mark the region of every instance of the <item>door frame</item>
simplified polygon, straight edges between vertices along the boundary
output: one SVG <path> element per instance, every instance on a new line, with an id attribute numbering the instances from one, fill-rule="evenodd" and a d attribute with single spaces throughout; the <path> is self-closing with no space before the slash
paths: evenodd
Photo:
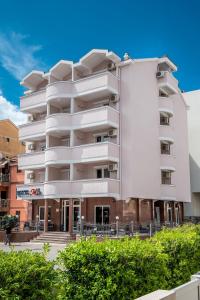
<path id="1" fill-rule="evenodd" d="M 94 224 L 96 225 L 97 224 L 96 221 L 96 207 L 103 207 L 101 208 L 105 207 L 108 207 L 109 209 L 109 224 L 110 222 L 110 207 L 112 206 L 108 205 L 95 205 L 94 208 Z M 102 210 L 102 223 L 99 225 L 104 225 L 103 220 L 103 208 Z"/>

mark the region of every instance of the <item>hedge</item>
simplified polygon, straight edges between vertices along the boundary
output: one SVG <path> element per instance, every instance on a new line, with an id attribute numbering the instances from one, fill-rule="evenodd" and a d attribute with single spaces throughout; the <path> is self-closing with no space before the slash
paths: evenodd
<path id="1" fill-rule="evenodd" d="M 30 251 L 14 251 L 8 252 L 0 251 L 0 299 L 24 300 L 44 300 L 48 299 L 62 300 L 66 299 L 75 300 L 106 300 L 110 299 L 119 300 L 133 300 L 143 295 L 158 289 L 170 289 L 182 284 L 190 280 L 190 276 L 200 270 L 200 225 L 187 225 L 173 229 L 165 229 L 157 234 L 152 238 L 144 241 L 137 238 L 127 238 L 120 240 L 106 240 L 102 242 L 96 242 L 95 238 L 78 242 L 70 245 L 60 252 L 56 261 L 51 262 L 46 259 L 47 249 L 42 253 L 38 253 Z"/>
<path id="2" fill-rule="evenodd" d="M 158 289 L 169 289 L 182 284 L 190 280 L 191 275 L 200 270 L 200 227 L 189 225 L 172 229 L 165 229 L 161 232 L 157 234 L 151 239 L 144 241 L 138 239 L 112 240 L 107 240 L 100 243 L 96 243 L 95 239 L 78 243 L 70 246 L 61 252 L 58 259 L 62 270 L 60 274 L 62 285 L 60 292 L 60 299 L 86 299 L 91 300 L 122 299 L 131 300 Z"/>
<path id="3" fill-rule="evenodd" d="M 57 273 L 54 269 L 54 264 L 46 260 L 45 253 L 38 253 L 30 251 L 14 251 L 8 252 L 0 251 L 0 299 L 6 299 L 19 300 L 23 299 L 36 300 L 56 299 L 57 295 L 56 282 L 56 277 Z"/>

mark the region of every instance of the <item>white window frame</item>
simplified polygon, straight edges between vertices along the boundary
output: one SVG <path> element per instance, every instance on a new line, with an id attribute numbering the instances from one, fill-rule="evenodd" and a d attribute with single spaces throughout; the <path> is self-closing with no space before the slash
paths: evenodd
<path id="1" fill-rule="evenodd" d="M 109 177 L 104 177 L 104 170 L 107 169 L 108 169 L 108 165 L 103 165 L 101 166 L 95 166 L 94 168 L 96 172 L 96 179 L 100 179 L 111 178 Z M 101 178 L 97 178 L 97 170 L 100 169 L 102 170 L 102 177 Z"/>

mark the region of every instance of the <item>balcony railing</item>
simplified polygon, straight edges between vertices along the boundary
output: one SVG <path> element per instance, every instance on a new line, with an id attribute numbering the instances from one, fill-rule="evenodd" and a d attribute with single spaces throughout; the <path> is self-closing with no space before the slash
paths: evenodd
<path id="1" fill-rule="evenodd" d="M 5 182 L 9 182 L 10 180 L 10 174 L 0 174 L 0 182 L 4 183 Z"/>

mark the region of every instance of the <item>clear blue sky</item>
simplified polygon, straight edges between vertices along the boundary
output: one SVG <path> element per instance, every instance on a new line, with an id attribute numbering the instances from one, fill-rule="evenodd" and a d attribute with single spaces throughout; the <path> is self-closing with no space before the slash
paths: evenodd
<path id="1" fill-rule="evenodd" d="M 19 106 L 19 97 L 22 93 L 22 89 L 19 85 L 19 79 L 33 68 L 47 70 L 60 59 L 64 59 L 77 61 L 80 57 L 93 48 L 103 48 L 111 50 L 122 56 L 126 51 L 134 58 L 155 57 L 167 54 L 178 66 L 177 77 L 180 81 L 181 88 L 186 90 L 200 89 L 200 1 L 194 0 L 187 1 L 183 0 L 136 0 L 128 1 L 107 0 L 91 1 L 43 0 L 16 0 L 10 1 L 1 1 L 0 28 L 0 88 L 4 97 Z"/>

